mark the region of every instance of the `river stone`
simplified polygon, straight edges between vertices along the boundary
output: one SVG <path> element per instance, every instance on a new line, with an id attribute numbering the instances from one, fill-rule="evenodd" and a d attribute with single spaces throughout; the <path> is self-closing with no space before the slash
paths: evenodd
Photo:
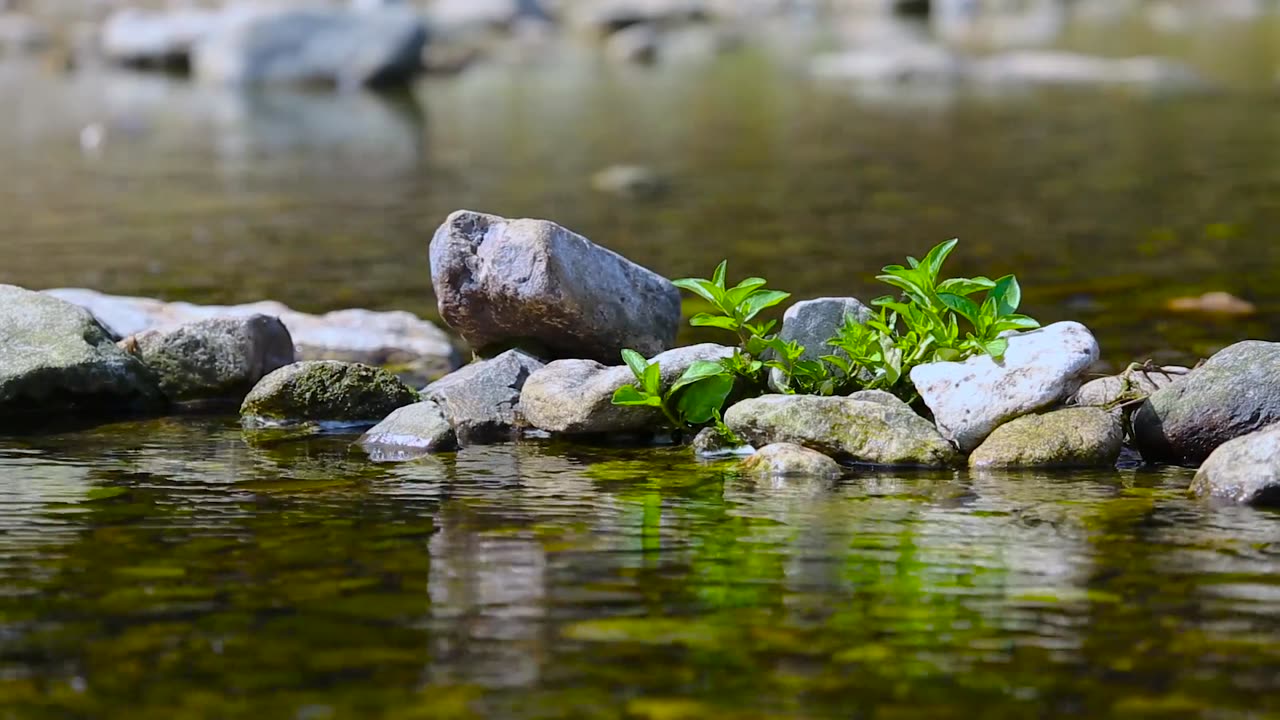
<path id="1" fill-rule="evenodd" d="M 1049 467 L 1113 467 L 1124 443 L 1120 419 L 1105 409 L 1093 407 L 1073 407 L 1017 418 L 999 427 L 970 455 L 969 466 L 975 468 Z"/>
<path id="2" fill-rule="evenodd" d="M 389 372 L 366 365 L 333 361 L 305 361 L 283 367 L 265 376 L 245 398 L 240 411 L 243 418 L 251 425 L 270 425 L 309 421 L 356 425 L 376 423 L 398 408 L 417 402 L 418 394 Z"/>
<path id="3" fill-rule="evenodd" d="M 1244 341 L 1222 350 L 1178 382 L 1153 393 L 1132 416 L 1134 443 L 1146 462 L 1163 462 L 1191 466 L 1200 465 L 1219 445 L 1280 421 L 1280 343 Z"/>
<path id="4" fill-rule="evenodd" d="M 431 323 L 405 311 L 373 311 L 362 309 L 347 309 L 316 315 L 298 312 L 279 302 L 265 301 L 231 306 L 199 305 L 183 302 L 169 302 L 148 298 L 109 295 L 86 289 L 62 288 L 43 292 L 87 309 L 119 338 L 154 329 L 169 329 L 200 320 L 221 317 L 242 318 L 260 314 L 279 317 L 293 338 L 296 357 L 301 360 L 336 360 L 380 366 L 394 366 L 397 373 L 423 383 L 439 378 L 460 365 L 461 359 L 446 333 Z"/>
<path id="5" fill-rule="evenodd" d="M 434 402 L 424 401 L 398 408 L 360 438 L 358 443 L 374 461 L 400 461 L 413 459 L 433 453 L 457 450 L 458 442 L 454 429 L 441 407 Z"/>
<path id="6" fill-rule="evenodd" d="M 103 25 L 100 37 L 99 46 L 104 57 L 113 62 L 132 67 L 164 69 L 186 69 L 190 64 L 193 48 L 217 29 L 223 20 L 220 12 L 196 8 L 179 8 L 162 11 L 153 11 L 135 8 L 125 8 L 112 13 Z"/>
<path id="7" fill-rule="evenodd" d="M 524 384 L 520 405 L 522 415 L 532 426 L 548 432 L 582 434 L 652 430 L 664 424 L 665 420 L 660 410 L 648 407 L 612 405 L 612 396 L 618 388 L 635 383 L 635 377 L 626 365 L 607 367 L 590 360 L 558 360 L 533 373 Z M 697 360 L 714 361 L 732 356 L 733 349 L 715 344 L 701 344 L 674 349 L 657 355 L 650 362 L 659 362 L 664 392 Z"/>
<path id="8" fill-rule="evenodd" d="M 163 406 L 163 399 L 152 373 L 137 359 L 116 346 L 113 338 L 90 313 L 64 301 L 11 285 L 0 285 L 0 422 L 27 416 L 51 416 L 74 413 L 125 414 Z"/>
<path id="9" fill-rule="evenodd" d="M 1254 505 L 1280 506 L 1280 425 L 1272 425 L 1262 430 L 1227 441 L 1213 451 L 1198 470 L 1189 491 L 1194 495 Z"/>
<path id="10" fill-rule="evenodd" d="M 294 346 L 290 334 L 278 318 L 260 315 L 244 318 L 224 318 L 204 320 L 170 330 L 151 330 L 130 337 L 120 343 L 122 348 L 138 357 L 156 374 L 162 391 L 173 402 L 224 400 L 239 403 L 258 381 L 268 373 L 294 362 Z"/>
<path id="11" fill-rule="evenodd" d="M 230 10 L 214 32 L 194 47 L 192 66 L 198 79 L 224 85 L 328 85 L 340 88 L 405 85 L 422 69 L 421 57 L 428 37 L 424 21 L 412 8 L 391 6 L 364 10 L 317 7 L 283 7 L 238 11 Z"/>
<path id="12" fill-rule="evenodd" d="M 909 404 L 891 393 L 881 390 L 862 390 L 853 393 L 847 396 L 848 399 L 876 403 L 913 412 Z"/>
<path id="13" fill-rule="evenodd" d="M 423 391 L 423 397 L 438 404 L 464 443 L 473 444 L 496 441 L 508 437 L 524 423 L 517 413 L 522 389 L 530 374 L 546 366 L 541 360 L 518 350 L 510 350 L 492 359 L 471 364 L 427 386 Z"/>
<path id="14" fill-rule="evenodd" d="M 673 345 L 681 317 L 680 294 L 673 284 L 661 276 L 554 223 L 532 219 L 509 219 L 464 210 L 454 212 L 436 232 L 430 246 L 432 277 L 442 318 L 476 349 L 525 343 L 544 349 L 554 358 L 579 358 L 606 363 L 619 363 L 621 349 L 629 348 L 649 357 Z"/>
<path id="15" fill-rule="evenodd" d="M 838 397 L 783 395 L 767 395 L 739 402 L 725 413 L 724 422 L 736 433 L 757 447 L 778 443 L 791 443 L 804 446 L 835 458 L 873 465 L 941 467 L 954 465 L 958 459 L 954 447 L 942 437 L 931 423 L 903 406 Z"/>
<path id="16" fill-rule="evenodd" d="M 1014 418 L 1058 404 L 1078 389 L 1084 375 L 1099 356 L 1098 344 L 1087 328 L 1077 322 L 1059 322 L 1037 330 L 1008 336 L 1008 350 L 999 364 L 986 354 L 958 362 L 943 362 L 921 365 L 911 370 L 910 377 L 921 397 L 933 413 L 940 433 L 966 453 L 972 451 L 996 428 Z"/>
<path id="17" fill-rule="evenodd" d="M 831 458 L 819 452 L 792 443 L 774 443 L 764 447 L 741 463 L 740 468 L 744 473 L 772 476 L 807 476 L 834 479 L 843 475 L 840 466 Z"/>
<path id="18" fill-rule="evenodd" d="M 825 355 L 834 354 L 847 357 L 846 353 L 834 349 L 827 344 L 829 340 L 836 336 L 846 317 L 851 316 L 863 323 L 871 317 L 871 310 L 856 298 L 848 297 L 825 297 L 795 303 L 784 313 L 782 326 L 778 336 L 784 341 L 794 341 L 806 348 L 801 360 L 816 360 Z M 771 369 L 769 381 L 771 389 L 780 392 L 784 389 L 784 375 L 776 369 Z"/>
<path id="19" fill-rule="evenodd" d="M 1149 369 L 1135 363 L 1120 374 L 1095 379 L 1086 383 L 1069 399 L 1067 405 L 1101 407 L 1119 413 L 1126 406 L 1134 407 L 1156 391 L 1179 380 L 1189 372 L 1188 368 L 1177 366 L 1167 366 Z"/>

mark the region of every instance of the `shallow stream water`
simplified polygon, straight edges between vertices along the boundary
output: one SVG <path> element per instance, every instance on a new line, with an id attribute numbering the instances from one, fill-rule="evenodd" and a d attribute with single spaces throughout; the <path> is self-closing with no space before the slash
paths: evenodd
<path id="1" fill-rule="evenodd" d="M 1280 709 L 1280 517 L 1265 511 L 1210 506 L 1184 497 L 1190 471 L 1138 468 L 1079 473 L 853 472 L 837 483 L 752 481 L 680 449 L 609 448 L 530 441 L 400 465 L 371 465 L 343 435 L 292 441 L 244 434 L 234 418 L 198 416 L 0 439 L 0 718 L 527 718 L 1262 717 Z M 1149 48 L 1192 58 L 1224 86 L 1222 92 L 1182 97 L 1119 92 L 907 93 L 870 97 L 804 76 L 803 54 L 831 38 L 776 39 L 713 58 L 678 58 L 654 68 L 617 67 L 578 47 L 557 45 L 418 86 L 409 97 L 215 93 L 173 79 L 0 65 L 0 281 L 32 287 L 72 286 L 203 302 L 278 299 L 309 311 L 355 306 L 433 312 L 425 248 L 434 228 L 456 207 L 551 218 L 670 276 L 707 273 L 725 256 L 734 275 L 760 274 L 800 296 L 876 293 L 875 268 L 958 235 L 954 274 L 1018 272 L 1029 311 L 1043 320 L 1080 319 L 1097 332 L 1108 360 L 1191 359 L 1242 337 L 1275 339 L 1280 325 L 1280 103 L 1273 89 L 1277 23 L 1220 26 L 1198 42 L 1143 37 Z M 667 196 L 639 202 L 594 194 L 590 173 L 618 161 L 648 164 L 671 178 Z M 1170 314 L 1169 297 L 1224 289 L 1255 302 L 1260 313 L 1244 320 Z M 1107 51 L 1117 38 L 1079 29 L 1066 42 Z"/>

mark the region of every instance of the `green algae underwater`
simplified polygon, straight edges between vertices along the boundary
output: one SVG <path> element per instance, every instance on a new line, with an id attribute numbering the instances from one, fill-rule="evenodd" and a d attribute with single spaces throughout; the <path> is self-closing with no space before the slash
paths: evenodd
<path id="1" fill-rule="evenodd" d="M 540 441 L 474 448 L 409 464 L 370 464 L 347 435 L 258 439 L 230 419 L 184 417 L 0 441 L 0 468 L 10 483 L 0 503 L 0 717 L 7 718 L 439 718 L 1202 717 L 1256 717 L 1280 711 L 1272 690 L 1280 674 L 1280 516 L 1255 509 L 1206 505 L 1185 497 L 1190 471 L 1134 467 L 1115 471 L 989 474 L 853 470 L 840 481 L 764 481 L 738 476 L 731 461 L 697 462 L 686 449 L 589 446 Z"/>

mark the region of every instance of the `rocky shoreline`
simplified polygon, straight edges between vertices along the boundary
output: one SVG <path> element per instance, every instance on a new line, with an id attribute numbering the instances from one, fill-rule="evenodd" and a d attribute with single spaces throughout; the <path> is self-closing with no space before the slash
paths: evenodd
<path id="1" fill-rule="evenodd" d="M 1149 463 L 1201 467 L 1190 490 L 1201 496 L 1255 504 L 1280 502 L 1280 456 L 1275 439 L 1280 423 L 1280 344 L 1248 340 L 1224 349 L 1195 369 L 1133 366 L 1117 376 L 1088 379 L 1100 349 L 1089 329 L 1073 321 L 1002 334 L 1000 352 L 918 365 L 902 381 L 914 401 L 880 390 L 798 395 L 772 378 L 758 394 L 725 388 L 723 420 L 673 421 L 663 405 L 617 402 L 645 383 L 668 398 L 692 375 L 750 356 L 716 343 L 672 348 L 681 319 L 679 291 L 670 281 L 554 223 L 458 211 L 442 225 L 431 242 L 431 263 L 442 317 L 463 340 L 489 355 L 462 367 L 446 333 L 413 315 L 352 310 L 314 317 L 271 303 L 226 307 L 204 307 L 67 290 L 40 292 L 0 285 L 0 426 L 32 428 L 47 420 L 104 421 L 119 417 L 238 406 L 246 428 L 288 426 L 310 433 L 338 427 L 370 428 L 358 442 L 374 461 L 404 461 L 469 445 L 514 441 L 531 433 L 588 439 L 620 435 L 642 442 L 687 438 L 701 457 L 747 455 L 739 470 L 751 474 L 837 476 L 856 466 L 944 468 L 1111 468 L 1126 449 Z M 875 323 L 865 305 L 853 298 L 823 298 L 793 304 L 777 337 L 829 338 L 842 323 Z M 634 346 L 644 348 L 642 367 L 603 363 Z M 421 375 L 391 372 L 409 366 L 436 368 L 428 385 Z"/>

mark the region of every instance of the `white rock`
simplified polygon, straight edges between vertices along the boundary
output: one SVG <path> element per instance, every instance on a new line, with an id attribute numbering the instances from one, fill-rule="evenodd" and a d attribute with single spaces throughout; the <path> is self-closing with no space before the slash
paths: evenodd
<path id="1" fill-rule="evenodd" d="M 940 433 L 965 452 L 973 450 L 995 429 L 1009 420 L 1053 405 L 1067 398 L 1078 389 L 1088 368 L 1098 359 L 1099 348 L 1096 340 L 1086 327 L 1076 322 L 1060 322 L 1035 331 L 1012 335 L 1002 362 L 998 363 L 985 354 L 960 362 L 945 362 L 922 365 L 913 369 L 910 376 L 923 400 L 933 413 Z"/>

